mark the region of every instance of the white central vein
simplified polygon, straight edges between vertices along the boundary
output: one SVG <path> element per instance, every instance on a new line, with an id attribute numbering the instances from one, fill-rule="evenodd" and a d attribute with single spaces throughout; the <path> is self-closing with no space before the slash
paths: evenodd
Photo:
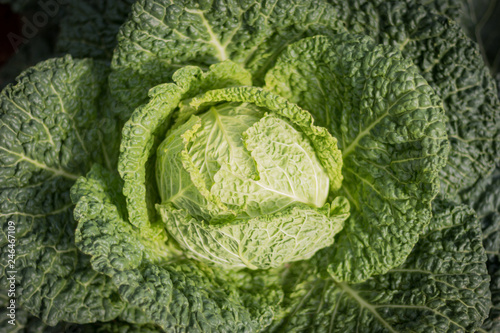
<path id="1" fill-rule="evenodd" d="M 199 10 L 184 9 L 188 12 L 194 14 L 199 15 L 202 21 L 202 23 L 206 29 L 207 32 L 210 37 L 210 39 L 209 43 L 213 45 L 217 50 L 219 54 L 217 58 L 221 61 L 227 60 L 228 58 L 225 47 L 222 44 L 219 40 L 217 36 L 213 31 L 209 23 L 205 17 L 203 11 Z"/>
<path id="2" fill-rule="evenodd" d="M 390 113 L 387 111 L 380 116 L 372 123 L 357 135 L 356 137 L 343 152 L 343 158 L 344 158 L 350 154 L 356 147 L 361 139 L 370 133 L 371 130 Z"/>
<path id="3" fill-rule="evenodd" d="M 51 83 L 50 85 L 51 89 L 57 97 L 58 98 L 61 109 L 62 112 L 70 117 L 72 125 L 71 125 L 75 132 L 75 134 L 82 147 L 82 148 L 86 154 L 90 154 L 86 147 L 85 143 L 79 132 L 79 131 L 76 126 L 74 118 L 75 115 L 73 114 L 68 113 L 66 109 L 63 101 L 59 93 L 54 87 Z"/>
<path id="4" fill-rule="evenodd" d="M 76 180 L 78 179 L 79 175 L 73 174 L 61 169 L 58 169 L 50 167 L 37 161 L 30 158 L 23 154 L 21 154 L 8 150 L 5 148 L 0 146 L 0 149 L 3 150 L 12 155 L 19 157 L 19 162 L 24 161 L 25 161 L 37 167 L 38 168 L 46 170 L 52 173 L 57 176 L 62 176 L 69 179 Z"/>

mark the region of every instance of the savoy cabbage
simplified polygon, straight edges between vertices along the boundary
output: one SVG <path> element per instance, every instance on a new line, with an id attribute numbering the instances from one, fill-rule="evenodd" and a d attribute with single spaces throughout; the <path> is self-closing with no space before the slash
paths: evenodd
<path id="1" fill-rule="evenodd" d="M 0 247 L 1 251 L 0 332 L 496 332 L 500 330 L 500 214 L 500 107 L 497 86 L 477 47 L 460 24 L 473 22 L 462 11 L 463 1 L 301 0 L 243 1 L 157 0 L 110 0 L 102 1 L 69 1 L 57 47 L 66 54 L 40 63 L 24 71 L 0 93 Z M 12 301 L 7 278 L 15 274 L 15 320 L 7 306 Z"/>

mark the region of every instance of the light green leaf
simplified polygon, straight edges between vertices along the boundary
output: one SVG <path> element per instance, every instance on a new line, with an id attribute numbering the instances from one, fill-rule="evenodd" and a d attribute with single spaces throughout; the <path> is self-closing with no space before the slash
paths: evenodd
<path id="1" fill-rule="evenodd" d="M 234 172 L 241 177 L 254 177 L 257 175 L 254 164 L 247 149 L 246 150 L 241 138 L 244 132 L 263 117 L 265 110 L 248 103 L 225 103 L 212 107 L 204 113 L 199 115 L 200 119 L 200 128 L 192 139 L 187 152 L 192 162 L 198 169 L 204 179 L 205 187 L 209 189 L 215 184 L 215 177 L 220 168 L 225 165 L 229 165 Z"/>
<path id="2" fill-rule="evenodd" d="M 325 266 L 336 280 L 357 282 L 362 281 L 374 274 L 382 274 L 403 262 L 417 241 L 419 235 L 430 220 L 430 203 L 438 191 L 438 173 L 445 163 L 449 147 L 446 137 L 443 111 L 439 99 L 418 72 L 417 68 L 403 58 L 393 47 L 376 46 L 370 38 L 345 34 L 334 38 L 316 37 L 305 39 L 292 45 L 278 58 L 276 66 L 266 76 L 267 88 L 310 111 L 319 125 L 326 126 L 337 139 L 344 163 L 342 171 L 344 179 L 340 193 L 348 198 L 351 204 L 351 216 L 346 222 L 345 228 L 338 234 L 334 246 L 320 253 L 321 265 Z"/>
<path id="3" fill-rule="evenodd" d="M 187 254 L 205 262 L 231 268 L 247 267 L 251 269 L 266 269 L 280 266 L 287 262 L 308 259 L 319 249 L 332 244 L 335 235 L 342 229 L 344 222 L 349 215 L 349 203 L 342 197 L 338 197 L 332 204 L 318 210 L 309 207 L 305 205 L 295 205 L 271 215 L 265 215 L 242 222 L 214 226 L 197 220 L 189 216 L 186 211 L 178 210 L 173 210 L 169 207 L 160 207 L 160 211 L 167 229 L 180 245 L 187 250 Z"/>
<path id="4" fill-rule="evenodd" d="M 221 222 L 225 219 L 232 219 L 244 207 L 235 207 L 233 211 L 227 206 L 227 202 L 213 189 L 216 174 L 223 165 L 230 165 L 242 177 L 256 177 L 255 166 L 248 151 L 244 147 L 242 141 L 242 133 L 246 130 L 262 116 L 264 111 L 250 104 L 244 103 L 226 103 L 219 106 L 210 108 L 206 113 L 193 117 L 178 128 L 168 133 L 157 153 L 157 178 L 163 203 L 173 203 L 175 207 L 188 210 L 190 214 L 206 221 Z"/>
<path id="5" fill-rule="evenodd" d="M 481 242 L 481 229 L 473 211 L 465 206 L 454 206 L 442 203 L 443 210 L 436 211 L 431 223 L 403 265 L 393 269 L 383 275 L 375 276 L 363 283 L 351 285 L 344 282 L 336 282 L 331 279 L 323 280 L 316 274 L 317 268 L 303 263 L 284 271 L 283 282 L 285 293 L 283 318 L 268 331 L 275 332 L 452 332 L 473 332 L 478 329 L 488 313 L 490 304 L 489 278 L 485 263 L 486 257 Z"/>
<path id="6" fill-rule="evenodd" d="M 246 207 L 246 213 L 251 217 L 275 213 L 294 203 L 303 203 L 312 207 L 321 208 L 326 201 L 329 191 L 329 179 L 307 137 L 297 130 L 286 120 L 271 115 L 267 115 L 247 129 L 243 134 L 244 144 L 256 166 L 258 178 L 253 180 L 251 175 L 241 173 L 234 168 L 234 163 L 224 164 L 214 178 L 214 184 L 212 191 L 224 202 L 236 207 Z"/>
<path id="7" fill-rule="evenodd" d="M 191 119 L 168 133 L 163 143 L 159 146 L 157 156 L 157 180 L 163 204 L 169 203 L 180 209 L 185 209 L 193 216 L 209 222 L 221 221 L 221 215 L 234 211 L 233 218 L 238 214 L 241 219 L 274 213 L 295 203 L 301 202 L 319 208 L 325 204 L 329 189 L 329 179 L 308 138 L 286 120 L 271 114 L 264 117 L 267 110 L 248 103 L 229 102 L 210 107 L 205 113 Z M 338 174 L 340 170 L 335 169 L 333 173 Z"/>
<path id="8" fill-rule="evenodd" d="M 131 117 L 124 126 L 118 170 L 125 182 L 123 194 L 127 197 L 127 204 L 129 208 L 129 218 L 132 224 L 142 228 L 143 232 L 150 232 L 145 230 L 150 222 L 156 220 L 154 207 L 148 205 L 154 204 L 157 191 L 152 184 L 154 180 L 155 153 L 160 141 L 164 138 L 166 130 L 170 124 L 172 114 L 184 99 L 189 99 L 211 88 L 221 88 L 236 85 L 249 85 L 251 81 L 249 73 L 229 61 L 211 66 L 209 72 L 203 73 L 200 68 L 188 66 L 178 71 L 174 76 L 175 83 L 160 85 L 150 91 L 151 100 L 146 104 L 135 110 Z M 183 113 L 178 116 L 182 119 L 187 116 Z M 179 182 L 183 175 L 179 175 Z"/>
<path id="9" fill-rule="evenodd" d="M 339 189 L 343 179 L 341 174 L 342 164 L 342 158 L 341 153 L 337 147 L 337 139 L 330 134 L 326 129 L 315 125 L 313 118 L 309 112 L 303 109 L 278 95 L 260 88 L 254 87 L 234 87 L 223 89 L 214 89 L 193 98 L 190 104 L 196 109 L 202 108 L 222 102 L 238 102 L 251 103 L 258 107 L 263 109 L 272 114 L 284 119 L 305 137 L 312 147 L 324 170 L 328 174 L 330 191 L 334 192 Z"/>
<path id="10" fill-rule="evenodd" d="M 182 153 L 185 149 L 185 133 L 192 131 L 196 131 L 200 126 L 200 121 L 199 117 L 194 116 L 171 132 L 158 148 L 156 166 L 156 178 L 160 196 L 164 204 L 171 204 L 177 207 L 184 207 L 192 216 L 200 216 L 203 218 L 210 219 L 210 210 L 214 209 L 200 192 L 194 182 L 189 172 L 185 169 L 183 164 Z M 202 179 L 199 187 L 205 187 Z"/>
<path id="11" fill-rule="evenodd" d="M 253 269 L 276 267 L 286 262 L 309 258 L 320 248 L 330 245 L 347 217 L 349 208 L 345 198 L 339 197 L 330 205 L 323 206 L 330 190 L 337 190 L 341 180 L 340 171 L 342 163 L 336 140 L 323 128 L 315 126 L 309 113 L 278 96 L 253 86 L 210 90 L 195 97 L 178 112 L 180 120 L 184 109 L 193 114 L 188 121 L 174 126 L 158 149 L 157 177 L 163 204 L 157 206 L 169 233 L 185 249 L 187 254 L 208 262 L 228 267 L 248 267 Z"/>

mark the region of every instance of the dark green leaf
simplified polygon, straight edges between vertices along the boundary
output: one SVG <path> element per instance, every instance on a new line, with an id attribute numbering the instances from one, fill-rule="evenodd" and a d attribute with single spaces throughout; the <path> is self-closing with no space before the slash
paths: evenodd
<path id="1" fill-rule="evenodd" d="M 131 110 L 144 102 L 148 90 L 154 86 L 171 80 L 171 75 L 180 67 L 190 64 L 205 68 L 212 64 L 228 59 L 244 66 L 253 74 L 256 83 L 262 83 L 265 71 L 270 67 L 281 50 L 289 44 L 303 37 L 318 34 L 331 34 L 342 29 L 336 17 L 337 13 L 323 1 L 280 0 L 264 1 L 206 1 L 184 0 L 173 3 L 167 0 L 141 0 L 133 5 L 131 17 L 120 30 L 118 39 L 119 43 L 113 58 L 111 82 L 115 94 L 132 109 L 124 114 L 125 120 L 129 115 Z"/>
<path id="2" fill-rule="evenodd" d="M 66 14 L 61 21 L 61 31 L 57 43 L 57 47 L 60 52 L 68 53 L 75 57 L 91 57 L 95 59 L 111 60 L 112 55 L 117 42 L 116 36 L 120 27 L 126 20 L 131 10 L 131 7 L 135 0 L 87 0 L 83 1 L 79 0 L 70 0 Z"/>
<path id="3" fill-rule="evenodd" d="M 472 332 L 479 327 L 488 313 L 490 305 L 489 278 L 485 263 L 486 257 L 481 242 L 482 237 L 480 226 L 472 210 L 464 206 L 450 206 L 445 204 L 442 211 L 436 212 L 431 224 L 403 265 L 390 271 L 386 274 L 374 277 L 361 284 L 350 285 L 329 280 L 323 280 L 314 273 L 315 268 L 304 263 L 285 271 L 283 282 L 286 293 L 284 304 L 286 309 L 283 319 L 272 328 L 273 332 Z"/>
<path id="4" fill-rule="evenodd" d="M 75 180 L 89 168 L 94 160 L 113 166 L 116 146 L 116 125 L 113 120 L 105 118 L 99 108 L 102 89 L 106 82 L 107 67 L 89 60 L 75 60 L 69 57 L 49 60 L 27 70 L 18 79 L 18 83 L 7 87 L 0 95 L 0 221 L 0 241 L 2 258 L 8 258 L 8 225 L 15 224 L 15 264 L 2 259 L 2 283 L 6 283 L 6 271 L 16 270 L 17 296 L 18 304 L 51 326 L 63 320 L 82 323 L 100 320 L 110 320 L 118 316 L 125 306 L 108 277 L 89 269 L 89 258 L 78 251 L 74 244 L 74 231 L 76 227 L 73 217 L 73 205 L 69 196 L 69 190 Z"/>

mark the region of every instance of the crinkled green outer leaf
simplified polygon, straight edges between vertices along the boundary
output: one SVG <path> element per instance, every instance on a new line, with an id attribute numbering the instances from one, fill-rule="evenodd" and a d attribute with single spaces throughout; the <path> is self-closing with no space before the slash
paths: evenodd
<path id="1" fill-rule="evenodd" d="M 428 2 L 409 0 L 393 2 L 381 0 L 355 0 L 351 1 L 329 0 L 341 17 L 349 31 L 373 37 L 377 43 L 397 46 L 406 58 L 411 59 L 419 69 L 421 74 L 442 100 L 448 119 L 447 130 L 451 146 L 450 153 L 446 167 L 441 172 L 441 194 L 457 199 L 458 194 L 473 185 L 478 179 L 491 173 L 500 159 L 499 151 L 500 139 L 500 106 L 494 82 L 483 60 L 476 44 L 468 38 L 457 23 L 436 14 L 436 9 L 444 14 L 459 13 L 452 1 L 442 1 L 435 6 L 431 5 L 423 6 L 418 3 Z"/>
<path id="2" fill-rule="evenodd" d="M 96 325 L 84 325 L 75 327 L 71 327 L 67 332 L 74 333 L 72 332 L 81 333 L 160 333 L 165 332 L 156 326 L 148 324 L 144 325 L 132 324 L 127 322 L 114 320 L 116 321 L 94 324 Z"/>
<path id="3" fill-rule="evenodd" d="M 270 324 L 273 314 L 273 308 L 279 301 L 280 293 L 269 289 L 268 295 L 276 295 L 272 297 L 249 293 L 245 288 L 255 288 L 260 281 L 257 275 L 255 281 L 247 275 L 244 281 L 250 283 L 244 288 L 235 278 L 202 265 L 176 258 L 169 262 L 161 260 L 169 257 L 167 252 L 158 253 L 162 245 L 142 237 L 138 229 L 126 221 L 125 198 L 120 194 L 121 188 L 118 176 L 102 169 L 99 165 L 95 165 L 86 178 L 80 178 L 72 189 L 72 198 L 76 203 L 75 216 L 79 223 L 76 233 L 76 241 L 80 249 L 91 256 L 92 265 L 95 270 L 110 276 L 120 292 L 121 297 L 134 306 L 142 309 L 151 322 L 168 332 L 240 332 L 257 331 Z"/>
<path id="4" fill-rule="evenodd" d="M 118 133 L 114 120 L 106 118 L 99 110 L 102 88 L 106 83 L 107 67 L 89 60 L 75 60 L 69 57 L 49 60 L 27 70 L 17 79 L 18 83 L 3 90 L 0 96 L 0 231 L 2 285 L 6 286 L 6 271 L 16 271 L 16 287 L 17 303 L 49 325 L 54 325 L 62 320 L 81 323 L 115 319 L 124 307 L 108 277 L 89 269 L 89 258 L 78 251 L 74 243 L 75 223 L 72 216 L 73 206 L 69 196 L 69 190 L 76 178 L 87 171 L 94 160 L 110 166 L 115 165 Z M 7 233 L 9 222 L 15 222 L 15 263 L 7 261 L 9 252 Z"/>
<path id="5" fill-rule="evenodd" d="M 500 74 L 499 72 L 496 76 L 496 81 L 498 92 L 499 98 L 500 96 Z"/>
<path id="6" fill-rule="evenodd" d="M 433 10 L 440 15 L 445 16 L 451 19 L 458 20 L 463 15 L 464 5 L 465 0 L 417 0 L 417 2 Z"/>
<path id="7" fill-rule="evenodd" d="M 455 15 L 446 15 L 451 19 L 459 22 L 471 39 L 477 42 L 483 56 L 485 62 L 493 75 L 500 73 L 500 27 L 498 19 L 500 15 L 500 2 L 493 0 L 479 0 L 475 1 L 469 0 L 456 0 L 449 4 L 445 7 L 451 7 L 460 5 L 460 11 Z M 442 1 L 435 0 L 438 4 Z"/>
<path id="8" fill-rule="evenodd" d="M 32 315 L 23 309 L 18 307 L 15 312 L 15 326 L 8 322 L 12 319 L 6 315 L 10 313 L 7 307 L 10 301 L 7 295 L 7 291 L 2 289 L 0 295 L 0 332 L 5 333 L 93 333 L 159 333 L 163 332 L 160 328 L 149 324 L 136 324 L 116 319 L 110 322 L 101 322 L 86 324 L 78 324 L 62 322 L 54 326 L 49 326 L 44 323 L 37 317 Z"/>
<path id="9" fill-rule="evenodd" d="M 111 60 L 113 51 L 117 43 L 116 36 L 121 26 L 126 20 L 131 10 L 131 6 L 136 0 L 88 0 L 84 1 L 72 0 L 65 0 L 68 4 L 67 13 L 60 22 L 60 33 L 58 37 L 56 46 L 59 51 L 70 54 L 75 57 L 91 57 L 95 59 L 100 59 Z"/>
<path id="10" fill-rule="evenodd" d="M 86 172 L 93 161 L 102 163 L 111 168 L 113 157 L 106 148 L 109 142 L 110 152 L 113 147 L 113 140 L 107 141 L 105 145 L 103 136 L 115 133 L 111 119 L 100 118 L 99 101 L 106 78 L 107 68 L 101 64 L 88 60 L 74 60 L 68 55 L 67 57 L 45 61 L 25 71 L 17 80 L 17 84 L 8 86 L 0 95 L 1 118 L 0 183 L 1 188 L 21 188 L 29 185 L 33 187 L 48 179 L 55 179 L 59 177 L 73 181 Z M 110 128 L 104 134 L 105 126 Z"/>
<path id="11" fill-rule="evenodd" d="M 182 92 L 181 88 L 173 84 L 167 84 L 167 85 L 155 87 L 150 93 L 151 101 L 147 104 L 137 109 L 129 120 L 124 126 L 120 151 L 121 152 L 119 161 L 118 170 L 125 182 L 124 190 L 124 194 L 127 198 L 129 208 L 129 216 L 131 223 L 138 227 L 146 228 L 150 222 L 155 220 L 153 213 L 148 207 L 148 194 L 152 192 L 150 180 L 155 179 L 147 177 L 148 165 L 148 161 L 154 153 L 156 147 L 158 143 L 157 137 L 164 133 L 165 124 L 169 124 L 170 117 L 173 111 L 179 103 Z"/>
<path id="12" fill-rule="evenodd" d="M 344 221 L 349 215 L 349 205 L 344 197 L 340 197 L 332 203 L 332 212 L 326 211 L 330 209 L 329 204 L 322 210 L 313 209 L 305 205 L 295 205 L 278 213 L 264 216 L 237 223 L 233 223 L 222 226 L 212 226 L 196 220 L 188 215 L 186 211 L 167 208 L 160 208 L 163 219 L 170 234 L 187 250 L 188 254 L 202 261 L 213 263 L 230 268 L 239 267 L 247 267 L 253 269 L 264 269 L 280 266 L 288 262 L 310 258 L 317 250 L 332 244 L 335 235 L 342 229 Z"/>
<path id="13" fill-rule="evenodd" d="M 15 319 L 16 325 L 13 325 L 8 322 L 12 320 L 8 315 L 10 311 L 7 307 L 9 304 L 10 300 L 7 295 L 9 293 L 3 287 L 0 291 L 0 304 L 1 308 L 0 315 L 0 331 L 7 333 L 41 333 L 45 331 L 48 327 L 38 318 L 30 316 L 28 312 L 20 308 L 19 307 L 15 309 Z"/>
<path id="14" fill-rule="evenodd" d="M 418 73 L 418 69 L 408 61 L 393 47 L 376 46 L 370 38 L 344 34 L 333 38 L 325 37 L 308 38 L 291 45 L 278 59 L 276 66 L 266 75 L 266 87 L 311 112 L 318 124 L 325 126 L 337 140 L 343 155 L 343 181 L 340 193 L 348 198 L 351 204 L 351 215 L 332 248 L 327 249 L 320 254 L 322 265 L 327 265 L 332 276 L 339 281 L 361 282 L 374 274 L 380 274 L 402 263 L 413 247 L 423 229 L 430 222 L 430 202 L 438 192 L 438 173 L 445 163 L 449 146 L 446 136 L 444 113 L 439 99 L 428 84 Z"/>
<path id="15" fill-rule="evenodd" d="M 243 65 L 253 74 L 257 81 L 262 82 L 263 75 L 283 48 L 304 36 L 333 33 L 341 29 L 336 12 L 323 1 L 282 0 L 262 1 L 214 1 L 184 0 L 172 2 L 167 0 L 141 0 L 134 4 L 130 18 L 121 29 L 118 38 L 118 46 L 113 57 L 111 83 L 117 96 L 133 109 L 145 101 L 148 89 L 161 83 L 170 81 L 172 75 L 178 68 L 189 64 L 204 67 L 228 59 Z"/>
<path id="16" fill-rule="evenodd" d="M 251 84 L 251 78 L 248 72 L 231 62 L 224 62 L 211 66 L 208 72 L 203 73 L 199 67 L 188 66 L 176 72 L 173 78 L 175 83 L 159 85 L 150 91 L 151 100 L 146 104 L 136 109 L 124 126 L 123 131 L 118 169 L 125 183 L 123 193 L 127 198 L 130 222 L 135 226 L 145 228 L 150 222 L 155 220 L 155 208 L 147 205 L 156 203 L 153 193 L 155 190 L 151 184 L 155 178 L 154 169 L 157 147 L 164 138 L 167 127 L 170 123 L 172 113 L 179 107 L 182 100 L 191 98 L 209 89 L 215 89 L 227 87 Z M 152 168 L 148 168 L 148 161 L 152 161 Z M 183 179 L 180 175 L 179 181 Z"/>
<path id="17" fill-rule="evenodd" d="M 317 268 L 304 263 L 285 271 L 283 281 L 285 293 L 283 318 L 268 330 L 274 332 L 472 332 L 479 328 L 489 311 L 489 278 L 485 263 L 486 257 L 481 242 L 482 237 L 480 226 L 472 210 L 464 206 L 445 205 L 443 210 L 436 212 L 430 224 L 404 264 L 383 275 L 375 276 L 363 283 L 352 285 L 336 282 L 331 279 L 323 280 L 314 272 Z"/>
<path id="18" fill-rule="evenodd" d="M 497 332 L 500 328 L 500 169 L 497 169 L 493 175 L 480 181 L 476 184 L 471 192 L 464 194 L 462 200 L 473 207 L 476 211 L 479 217 L 482 226 L 483 234 L 483 242 L 488 258 L 487 264 L 489 273 L 491 277 L 490 287 L 493 305 L 490 312 L 489 317 L 482 327 L 490 332 Z"/>

